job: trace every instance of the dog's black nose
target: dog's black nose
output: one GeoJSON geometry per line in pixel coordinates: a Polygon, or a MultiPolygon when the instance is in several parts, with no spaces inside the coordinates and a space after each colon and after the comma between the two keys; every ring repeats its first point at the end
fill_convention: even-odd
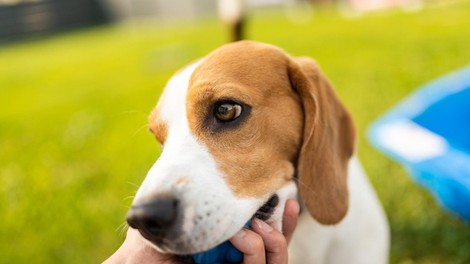
{"type": "Polygon", "coordinates": [[[132,206],[127,215],[127,223],[133,228],[138,229],[143,236],[150,240],[160,239],[164,234],[175,221],[178,209],[178,200],[172,196],[157,197],[154,200],[132,206]]]}

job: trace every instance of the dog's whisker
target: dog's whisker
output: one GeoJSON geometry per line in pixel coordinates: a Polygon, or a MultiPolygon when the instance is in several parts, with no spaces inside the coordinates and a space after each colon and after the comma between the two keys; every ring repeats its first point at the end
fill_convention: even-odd
{"type": "Polygon", "coordinates": [[[125,205],[121,204],[120,206],[125,208],[128,209],[132,206],[128,205],[125,205]]]}
{"type": "Polygon", "coordinates": [[[142,110],[129,110],[127,111],[123,111],[116,114],[117,115],[121,115],[136,114],[141,114],[147,116],[148,114],[148,113],[142,110]]]}
{"type": "Polygon", "coordinates": [[[122,199],[125,200],[133,199],[136,197],[134,196],[128,196],[122,199]]]}
{"type": "MultiPolygon", "coordinates": [[[[314,193],[315,191],[308,185],[302,182],[300,179],[296,178],[295,177],[295,181],[300,185],[301,185],[310,192],[314,193]]],[[[305,195],[303,198],[305,203],[307,203],[310,198],[310,196],[309,195],[305,195]]]]}
{"type": "Polygon", "coordinates": [[[124,238],[127,230],[128,230],[128,226],[129,227],[126,222],[123,222],[116,230],[118,233],[119,231],[119,236],[122,238],[124,238]]]}
{"type": "Polygon", "coordinates": [[[314,192],[314,190],[308,185],[304,183],[299,179],[298,178],[294,178],[294,182],[295,181],[299,184],[300,184],[307,189],[312,192],[314,192]]]}
{"type": "Polygon", "coordinates": [[[149,125],[145,124],[143,125],[137,129],[133,135],[133,137],[134,137],[149,125]]]}
{"type": "Polygon", "coordinates": [[[131,182],[127,182],[128,184],[134,187],[139,188],[139,185],[135,183],[131,182]]]}
{"type": "Polygon", "coordinates": [[[116,229],[115,231],[118,232],[119,231],[120,233],[125,226],[126,224],[126,222],[122,222],[116,229]]]}

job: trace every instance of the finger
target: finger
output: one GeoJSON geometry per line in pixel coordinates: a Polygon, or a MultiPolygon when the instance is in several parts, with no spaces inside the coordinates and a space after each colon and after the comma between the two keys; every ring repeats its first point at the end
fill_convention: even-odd
{"type": "Polygon", "coordinates": [[[263,241],[266,253],[266,257],[267,263],[274,264],[287,264],[287,242],[283,234],[272,227],[265,222],[258,219],[253,219],[252,230],[260,235],[263,241]]]}
{"type": "Polygon", "coordinates": [[[265,251],[264,247],[263,240],[259,235],[252,231],[247,229],[241,229],[235,236],[230,239],[230,241],[233,245],[235,247],[239,250],[244,254],[243,263],[246,264],[253,264],[266,263],[265,251]]]}
{"type": "Polygon", "coordinates": [[[284,236],[286,237],[287,243],[289,243],[292,237],[294,231],[297,225],[297,222],[300,210],[300,207],[297,201],[290,199],[286,201],[286,203],[283,218],[283,228],[282,228],[284,236]]]}
{"type": "Polygon", "coordinates": [[[133,263],[148,264],[152,263],[171,264],[179,263],[173,255],[161,253],[157,251],[148,244],[141,235],[138,230],[129,227],[125,241],[115,254],[109,259],[104,264],[116,264],[133,263]]]}

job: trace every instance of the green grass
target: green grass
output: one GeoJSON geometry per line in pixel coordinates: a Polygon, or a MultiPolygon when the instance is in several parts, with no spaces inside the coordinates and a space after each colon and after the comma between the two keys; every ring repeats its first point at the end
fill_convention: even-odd
{"type": "MultiPolygon", "coordinates": [[[[196,22],[173,24],[141,23],[100,27],[0,47],[0,233],[0,263],[95,263],[104,259],[116,249],[123,239],[121,231],[126,210],[137,187],[158,155],[160,150],[145,128],[147,115],[155,103],[166,81],[175,70],[224,43],[227,34],[214,18],[196,22]]],[[[328,11],[316,12],[313,20],[305,24],[292,24],[280,11],[255,11],[249,19],[248,38],[279,45],[294,55],[306,55],[316,58],[335,86],[340,96],[353,114],[359,130],[361,158],[388,214],[392,230],[391,263],[470,263],[470,227],[452,216],[443,212],[428,193],[412,182],[401,167],[370,147],[365,138],[367,125],[419,85],[470,63],[470,4],[462,2],[442,8],[429,8],[417,13],[390,12],[348,20],[328,11]]]]}

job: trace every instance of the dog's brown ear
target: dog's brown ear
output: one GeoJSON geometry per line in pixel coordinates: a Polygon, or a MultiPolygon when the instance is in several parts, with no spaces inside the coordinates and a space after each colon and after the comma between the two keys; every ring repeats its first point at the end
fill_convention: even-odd
{"type": "Polygon", "coordinates": [[[307,58],[289,59],[288,72],[291,84],[300,97],[303,106],[304,116],[303,142],[299,155],[297,166],[298,187],[302,198],[311,215],[319,222],[323,224],[336,224],[346,215],[349,203],[347,183],[347,170],[348,162],[354,152],[355,131],[352,120],[349,114],[337,98],[329,82],[319,69],[313,60],[307,58]]]}

